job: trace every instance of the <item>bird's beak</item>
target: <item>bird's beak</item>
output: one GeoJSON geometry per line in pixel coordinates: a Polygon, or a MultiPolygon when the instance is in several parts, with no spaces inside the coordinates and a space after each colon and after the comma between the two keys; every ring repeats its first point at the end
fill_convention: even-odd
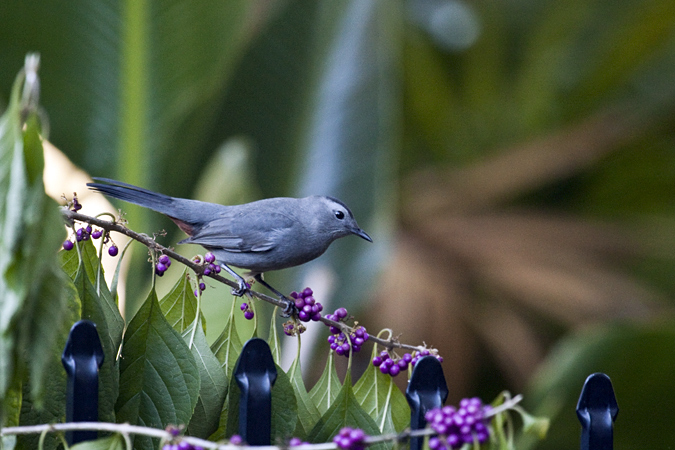
{"type": "Polygon", "coordinates": [[[372,243],[373,242],[372,239],[366,232],[359,228],[357,228],[352,231],[352,233],[372,243]]]}

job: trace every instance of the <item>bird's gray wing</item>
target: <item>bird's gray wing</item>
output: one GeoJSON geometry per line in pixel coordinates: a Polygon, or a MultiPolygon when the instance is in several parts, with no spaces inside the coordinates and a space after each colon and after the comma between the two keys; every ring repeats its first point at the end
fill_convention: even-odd
{"type": "Polygon", "coordinates": [[[285,215],[278,213],[267,213],[263,220],[256,220],[256,216],[241,216],[234,218],[228,215],[211,221],[196,231],[194,235],[180,242],[181,243],[199,244],[205,247],[213,247],[222,248],[230,252],[264,252],[272,249],[277,246],[278,237],[297,225],[296,221],[285,215]]]}

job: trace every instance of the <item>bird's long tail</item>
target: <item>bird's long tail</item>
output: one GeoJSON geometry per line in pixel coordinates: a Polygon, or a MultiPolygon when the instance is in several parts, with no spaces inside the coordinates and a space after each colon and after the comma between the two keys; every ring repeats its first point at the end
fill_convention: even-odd
{"type": "Polygon", "coordinates": [[[145,207],[169,216],[174,216],[176,212],[175,203],[177,199],[172,197],[115,180],[104,178],[93,178],[99,182],[93,183],[88,183],[87,186],[94,191],[102,193],[108,196],[122,200],[145,207]]]}

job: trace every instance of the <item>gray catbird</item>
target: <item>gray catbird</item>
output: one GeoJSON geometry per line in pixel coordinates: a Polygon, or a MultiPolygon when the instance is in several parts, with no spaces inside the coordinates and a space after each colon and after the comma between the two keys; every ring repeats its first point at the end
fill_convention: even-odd
{"type": "Polygon", "coordinates": [[[299,265],[310,261],[323,254],[334,240],[352,234],[371,242],[371,238],[358,225],[348,207],[338,199],[324,196],[313,196],[302,198],[272,198],[239,205],[227,206],[193,200],[172,197],[106,178],[94,178],[98,183],[87,183],[90,188],[103,194],[148,208],[166,215],[190,237],[178,243],[198,244],[212,252],[218,261],[238,282],[238,288],[233,290],[234,295],[242,295],[246,289],[245,280],[227,265],[231,265],[250,271],[250,275],[281,297],[286,298],[262,280],[261,273],[299,265]]]}

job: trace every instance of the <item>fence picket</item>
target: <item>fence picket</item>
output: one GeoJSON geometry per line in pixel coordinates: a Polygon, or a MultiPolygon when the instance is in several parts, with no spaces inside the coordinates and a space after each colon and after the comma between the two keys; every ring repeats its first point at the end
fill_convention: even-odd
{"type": "Polygon", "coordinates": [[[595,373],[586,378],[576,409],[577,415],[582,425],[581,442],[580,450],[613,450],[613,425],[618,413],[618,406],[610,378],[604,373],[595,373]]]}
{"type": "MultiPolygon", "coordinates": [[[[428,410],[435,408],[442,407],[448,395],[448,390],[441,364],[434,356],[425,356],[418,361],[415,366],[406,391],[406,397],[411,408],[411,430],[423,429],[426,425],[425,415],[428,410]]],[[[410,439],[410,450],[421,450],[424,442],[423,438],[418,437],[410,439]]]]}
{"type": "Polygon", "coordinates": [[[277,373],[269,345],[263,340],[256,337],[246,342],[234,369],[234,376],[241,392],[239,407],[239,434],[248,445],[271,445],[271,390],[276,380],[277,373]]]}
{"type": "MultiPolygon", "coordinates": [[[[99,336],[95,325],[92,321],[82,320],[74,324],[71,328],[67,342],[62,355],[62,363],[68,376],[66,399],[66,422],[98,422],[98,390],[99,370],[104,359],[104,355],[99,336]]],[[[69,445],[84,441],[97,439],[97,432],[88,430],[66,432],[66,439],[69,445]]]]}

